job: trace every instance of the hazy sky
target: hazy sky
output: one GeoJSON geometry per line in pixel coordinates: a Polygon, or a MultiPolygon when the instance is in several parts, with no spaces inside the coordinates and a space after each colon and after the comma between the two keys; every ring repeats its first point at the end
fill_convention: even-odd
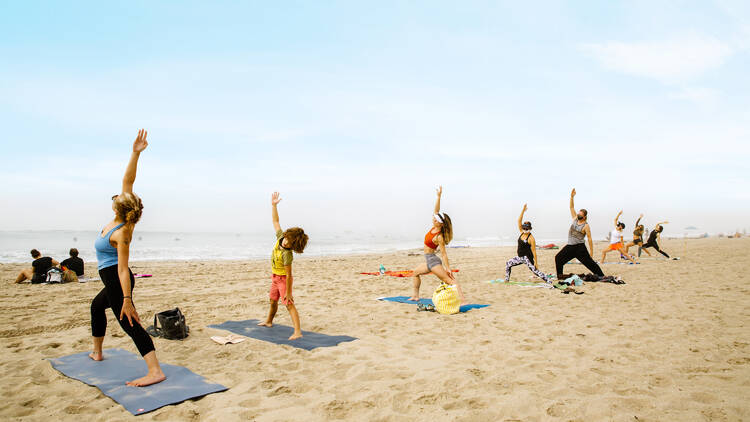
{"type": "Polygon", "coordinates": [[[579,192],[577,206],[588,208],[595,235],[604,236],[619,208],[629,229],[640,211],[646,213],[646,224],[669,218],[674,234],[690,224],[712,232],[746,227],[750,203],[750,2],[740,1],[651,1],[331,2],[1,2],[0,7],[0,141],[2,145],[0,229],[98,229],[110,219],[110,195],[117,193],[133,139],[141,126],[149,130],[150,147],[143,153],[135,188],[146,204],[140,230],[256,231],[270,226],[269,196],[274,189],[282,192],[281,223],[328,231],[363,230],[380,233],[421,233],[429,224],[435,185],[445,186],[443,209],[452,216],[458,237],[514,233],[516,216],[525,201],[538,234],[563,237],[569,224],[568,195],[574,185],[579,192]]]}

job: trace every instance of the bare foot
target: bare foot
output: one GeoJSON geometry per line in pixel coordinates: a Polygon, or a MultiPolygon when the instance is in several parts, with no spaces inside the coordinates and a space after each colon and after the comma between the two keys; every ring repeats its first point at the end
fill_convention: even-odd
{"type": "Polygon", "coordinates": [[[295,333],[291,336],[290,336],[288,340],[295,340],[300,338],[303,337],[302,333],[295,333]]]}
{"type": "Polygon", "coordinates": [[[158,383],[167,379],[163,372],[159,371],[158,373],[153,373],[149,372],[146,376],[140,378],[132,381],[126,382],[127,385],[137,387],[141,387],[150,385],[158,383]]]}
{"type": "Polygon", "coordinates": [[[408,299],[410,301],[418,301],[421,299],[417,296],[413,296],[408,299]]]}
{"type": "Polygon", "coordinates": [[[271,327],[274,325],[270,322],[266,321],[267,322],[263,322],[256,324],[259,326],[271,327]]]}
{"type": "Polygon", "coordinates": [[[102,352],[91,352],[89,355],[90,358],[95,361],[102,361],[103,359],[103,357],[102,352]]]}

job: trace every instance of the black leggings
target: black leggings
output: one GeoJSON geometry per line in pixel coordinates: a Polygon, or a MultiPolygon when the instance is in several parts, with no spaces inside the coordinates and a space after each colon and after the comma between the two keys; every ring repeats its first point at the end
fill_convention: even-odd
{"type": "Polygon", "coordinates": [[[564,246],[555,256],[556,271],[558,275],[562,274],[563,266],[568,262],[574,258],[576,258],[590,271],[594,274],[600,276],[604,275],[600,267],[591,257],[585,245],[581,243],[582,244],[568,245],[564,246]]]}
{"type": "Polygon", "coordinates": [[[650,241],[642,245],[642,249],[649,248],[647,247],[652,247],[657,251],[667,258],[671,257],[665,252],[660,249],[658,243],[654,240],[655,241],[650,241]]]}
{"type": "MultiPolygon", "coordinates": [[[[139,352],[143,356],[150,352],[155,350],[152,339],[138,322],[134,321],[132,327],[128,319],[125,315],[121,321],[119,318],[123,303],[123,293],[119,278],[117,264],[109,267],[99,270],[100,277],[105,286],[92,301],[91,306],[91,319],[92,335],[95,337],[104,337],[107,325],[106,308],[111,308],[121,327],[134,341],[139,352]]],[[[130,271],[131,289],[131,295],[135,283],[132,271],[130,271]]]]}

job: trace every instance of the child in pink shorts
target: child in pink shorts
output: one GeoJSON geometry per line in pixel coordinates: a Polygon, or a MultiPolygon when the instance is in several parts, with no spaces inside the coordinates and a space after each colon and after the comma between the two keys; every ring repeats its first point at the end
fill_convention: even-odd
{"type": "Polygon", "coordinates": [[[289,338],[290,341],[302,337],[299,315],[295,306],[292,292],[293,280],[292,267],[293,255],[292,251],[302,254],[309,238],[300,227],[295,227],[282,231],[280,226],[277,205],[281,200],[278,192],[273,192],[272,197],[272,215],[273,223],[276,234],[276,242],[272,251],[272,281],[269,294],[270,302],[270,309],[266,321],[257,325],[271,327],[280,302],[287,307],[293,322],[294,332],[289,338]]]}

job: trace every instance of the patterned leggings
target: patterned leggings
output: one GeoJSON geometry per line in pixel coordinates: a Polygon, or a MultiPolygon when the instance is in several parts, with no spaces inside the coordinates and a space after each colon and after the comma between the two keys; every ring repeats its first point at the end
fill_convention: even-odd
{"type": "Polygon", "coordinates": [[[505,280],[508,281],[510,280],[511,268],[518,265],[526,264],[531,271],[538,277],[545,281],[545,282],[549,281],[547,276],[542,272],[535,267],[528,257],[524,256],[517,256],[507,261],[506,266],[506,275],[505,280]]]}

